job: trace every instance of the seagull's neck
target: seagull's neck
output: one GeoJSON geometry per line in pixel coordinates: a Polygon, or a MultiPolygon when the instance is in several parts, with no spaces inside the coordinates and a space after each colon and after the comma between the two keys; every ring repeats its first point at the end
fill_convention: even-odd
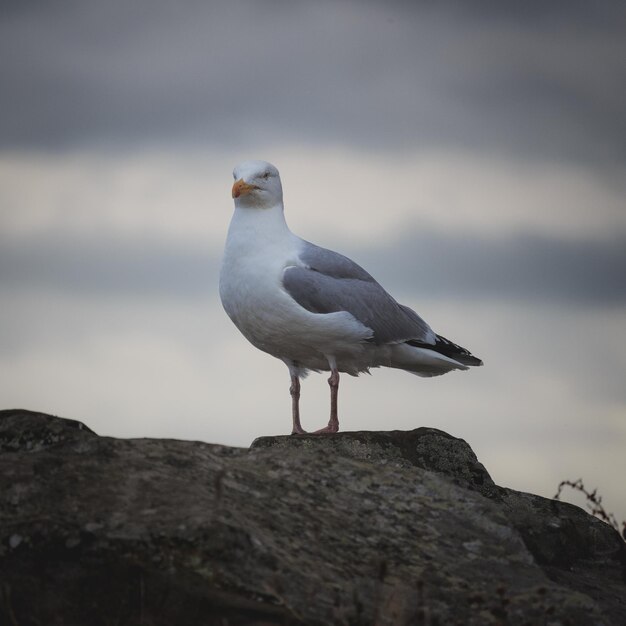
{"type": "Polygon", "coordinates": [[[229,227],[228,238],[234,238],[245,237],[252,241],[259,241],[265,245],[293,237],[287,225],[284,215],[283,205],[280,203],[270,208],[258,209],[252,208],[236,207],[229,227]]]}

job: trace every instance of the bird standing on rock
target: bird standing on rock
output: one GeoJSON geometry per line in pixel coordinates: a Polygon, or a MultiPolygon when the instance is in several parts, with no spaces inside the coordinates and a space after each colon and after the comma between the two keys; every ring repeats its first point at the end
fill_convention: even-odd
{"type": "Polygon", "coordinates": [[[299,415],[300,381],[310,371],[330,371],[331,408],[329,424],[314,434],[335,433],[339,428],[337,402],[340,372],[356,375],[381,366],[401,369],[423,377],[437,376],[453,370],[463,370],[483,364],[467,350],[436,334],[424,320],[411,309],[396,302],[371,275],[347,257],[305,241],[290,231],[285,220],[281,180],[277,168],[265,161],[245,161],[234,168],[232,194],[236,208],[229,227],[220,275],[220,295],[224,309],[239,330],[254,346],[283,361],[289,369],[291,380],[293,434],[304,434],[299,415]]]}

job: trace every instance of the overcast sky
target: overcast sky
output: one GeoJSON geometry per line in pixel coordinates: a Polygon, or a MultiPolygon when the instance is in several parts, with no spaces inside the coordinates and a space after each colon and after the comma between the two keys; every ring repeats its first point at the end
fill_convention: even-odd
{"type": "MultiPolygon", "coordinates": [[[[435,328],[486,360],[483,369],[426,381],[395,371],[341,381],[340,418],[344,430],[437,427],[468,440],[499,483],[550,496],[561,479],[581,477],[604,494],[606,506],[626,519],[622,478],[626,470],[626,8],[622,2],[444,2],[133,2],[3,2],[0,12],[0,393],[1,406],[24,406],[82,420],[99,433],[120,436],[168,436],[247,446],[256,435],[290,432],[290,400],[285,366],[249,346],[222,312],[216,292],[219,261],[231,210],[231,169],[244,158],[272,160],[282,173],[288,223],[301,236],[350,255],[435,328]]],[[[328,409],[326,377],[312,376],[303,385],[302,408],[305,428],[324,425],[328,409]]]]}

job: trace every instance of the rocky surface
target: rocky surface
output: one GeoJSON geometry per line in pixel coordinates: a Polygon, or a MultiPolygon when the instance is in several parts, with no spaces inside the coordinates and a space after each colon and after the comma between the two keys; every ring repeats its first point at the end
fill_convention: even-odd
{"type": "Polygon", "coordinates": [[[0,625],[205,625],[352,624],[356,625],[453,624],[626,624],[626,547],[616,531],[572,505],[498,487],[464,441],[426,427],[408,432],[354,432],[328,436],[266,437],[256,440],[249,450],[187,441],[142,439],[128,440],[100,437],[78,422],[20,410],[0,411],[0,625]]]}

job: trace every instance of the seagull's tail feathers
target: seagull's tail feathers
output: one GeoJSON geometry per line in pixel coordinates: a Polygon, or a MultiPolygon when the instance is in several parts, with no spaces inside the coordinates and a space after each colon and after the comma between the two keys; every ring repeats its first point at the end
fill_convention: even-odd
{"type": "Polygon", "coordinates": [[[433,345],[412,340],[392,347],[391,367],[399,368],[422,377],[432,377],[442,375],[453,370],[468,370],[470,366],[482,365],[482,361],[472,355],[466,350],[442,337],[437,336],[437,342],[433,345]]]}

